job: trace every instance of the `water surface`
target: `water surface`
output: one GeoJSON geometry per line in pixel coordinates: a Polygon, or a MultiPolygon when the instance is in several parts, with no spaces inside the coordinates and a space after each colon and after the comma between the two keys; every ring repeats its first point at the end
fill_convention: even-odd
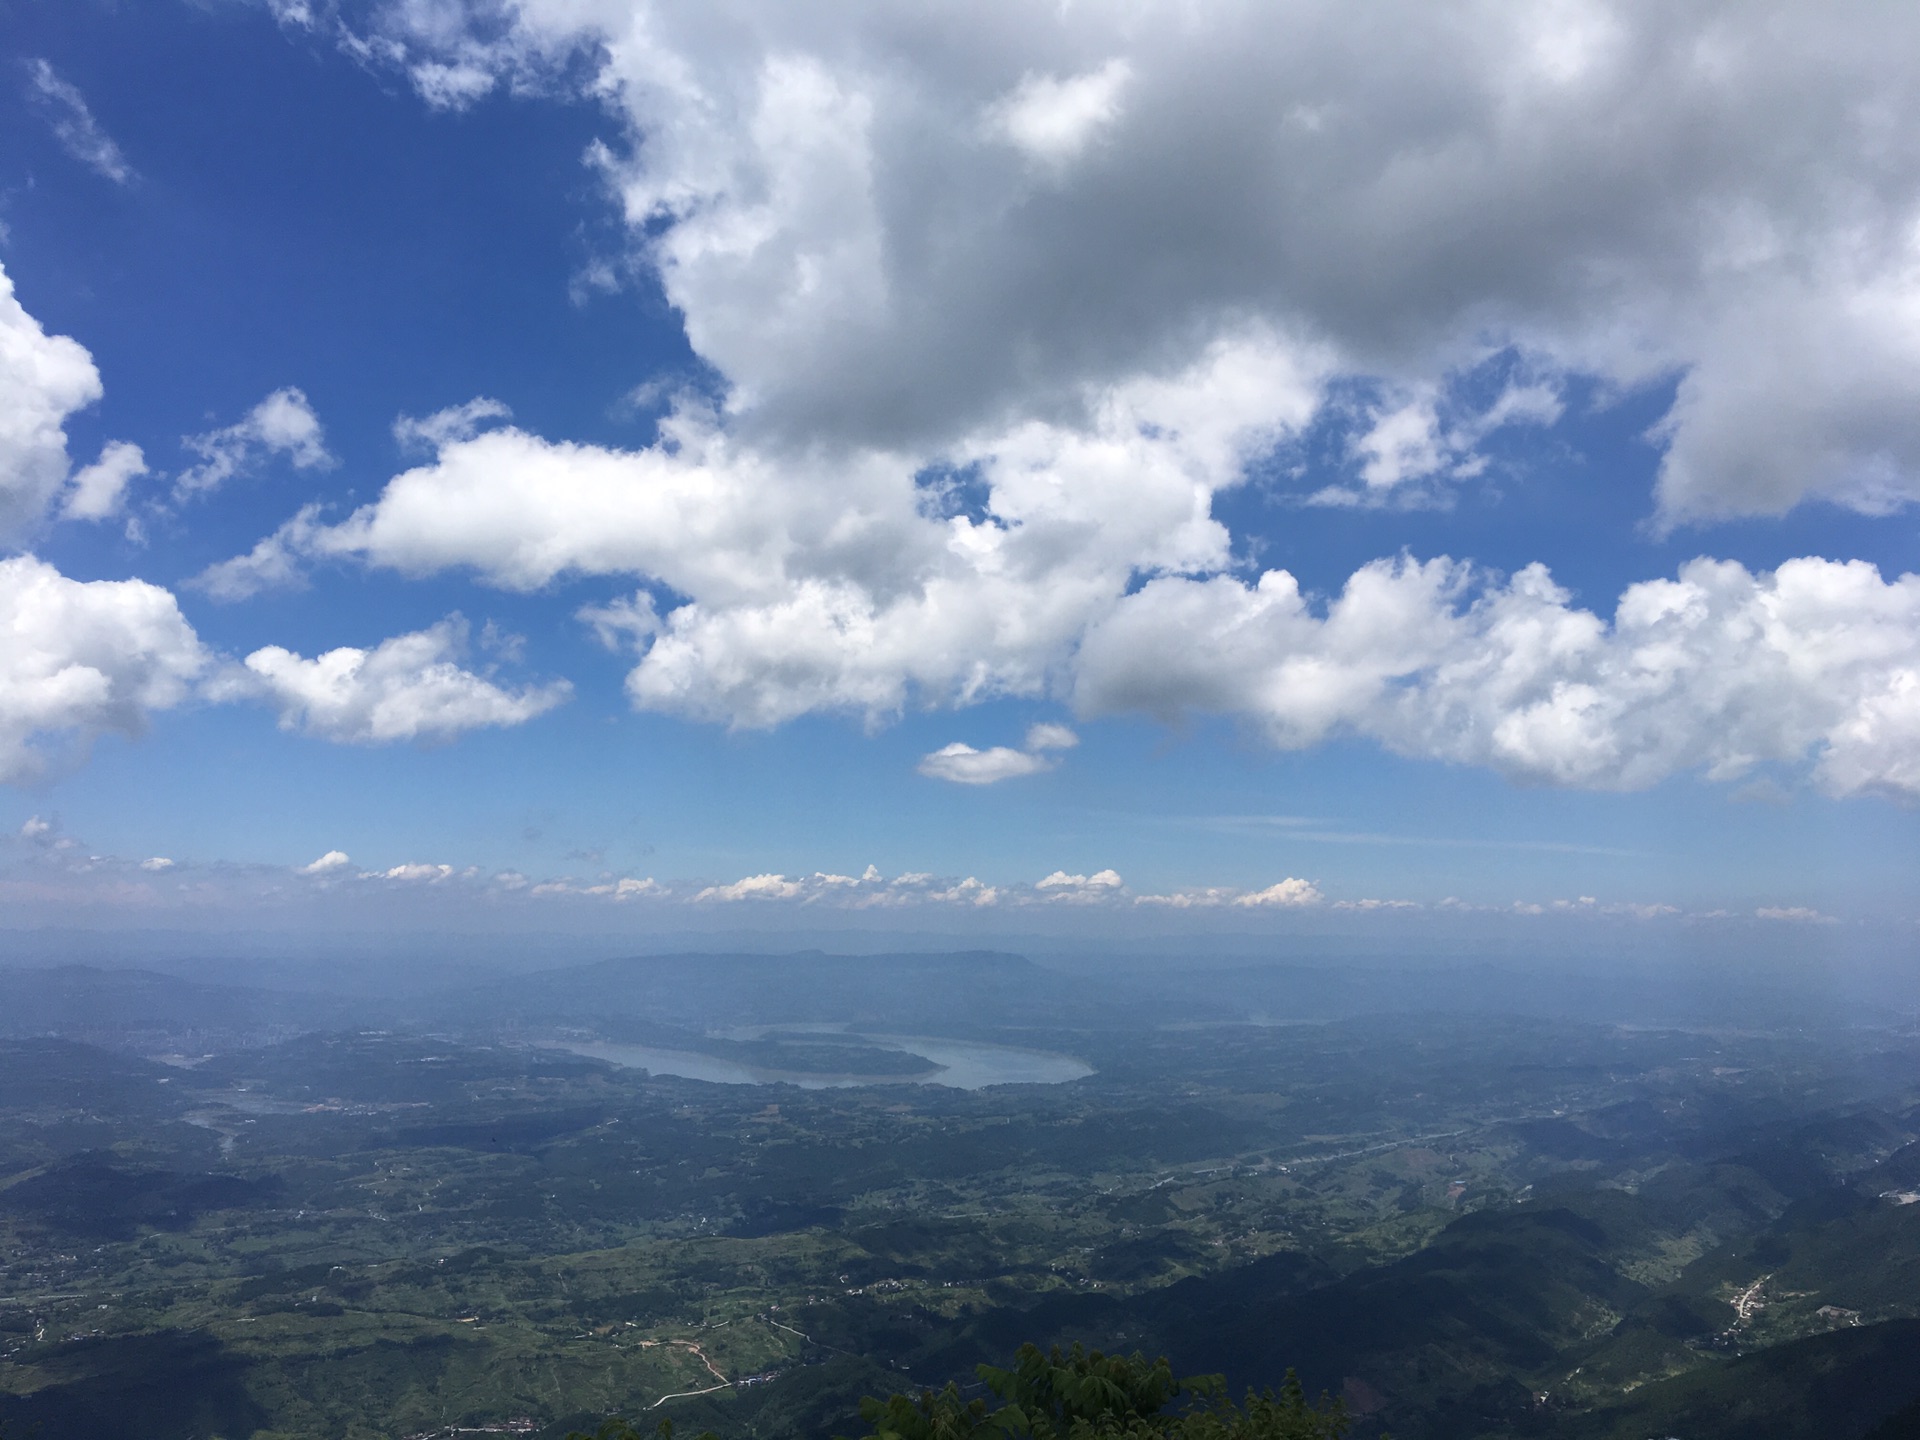
{"type": "Polygon", "coordinates": [[[924,1057],[941,1068],[928,1073],[909,1076],[865,1076],[788,1072],[752,1066],[731,1059],[644,1044],[603,1041],[564,1041],[559,1047],[577,1054],[659,1074],[725,1084],[790,1084],[803,1088],[840,1088],[880,1084],[931,1084],[971,1090],[1005,1084],[1057,1084],[1093,1075],[1093,1068],[1073,1056],[1016,1047],[911,1035],[870,1035],[862,1037],[886,1048],[904,1050],[924,1057]]]}

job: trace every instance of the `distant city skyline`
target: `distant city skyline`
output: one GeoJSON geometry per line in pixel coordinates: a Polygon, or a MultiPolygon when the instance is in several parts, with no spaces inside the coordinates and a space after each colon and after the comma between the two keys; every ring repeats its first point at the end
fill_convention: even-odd
{"type": "Polygon", "coordinates": [[[1920,14],[1869,6],[1035,6],[653,5],[631,0],[34,4],[0,18],[0,927],[302,933],[419,928],[632,937],[717,932],[1402,937],[1441,932],[1662,948],[1909,952],[1920,912],[1920,98],[1910,80],[1920,14]]]}

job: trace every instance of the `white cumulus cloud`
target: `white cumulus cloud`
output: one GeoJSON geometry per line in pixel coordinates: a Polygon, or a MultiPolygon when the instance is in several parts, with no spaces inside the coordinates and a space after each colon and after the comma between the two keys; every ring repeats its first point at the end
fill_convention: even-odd
{"type": "MultiPolygon", "coordinates": [[[[584,883],[569,879],[552,880],[531,885],[528,893],[537,897],[603,897],[618,903],[668,898],[672,892],[651,877],[608,877],[591,883],[584,883]]],[[[495,883],[513,890],[526,883],[525,877],[510,874],[504,877],[495,877],[495,883]]]]}
{"type": "Polygon", "coordinates": [[[1253,908],[1265,907],[1288,908],[1312,906],[1321,903],[1324,897],[1311,881],[1290,877],[1259,890],[1240,895],[1232,902],[1237,906],[1253,908]]]}
{"type": "Polygon", "coordinates": [[[1041,897],[1049,900],[1082,903],[1102,901],[1124,891],[1124,879],[1113,869],[1104,869],[1089,875],[1056,870],[1034,884],[1033,889],[1041,897]]]}
{"type": "Polygon", "coordinates": [[[433,462],[395,476],[376,500],[333,527],[295,527],[210,573],[247,579],[293,554],[345,557],[415,575],[462,568],[505,588],[531,591],[566,576],[641,576],[688,599],[661,617],[639,596],[621,613],[595,606],[581,613],[604,637],[648,642],[627,686],[635,705],[746,726],[770,726],[811,711],[842,710],[884,719],[916,699],[935,702],[1045,693],[1090,621],[1111,607],[1141,570],[1187,572],[1227,565],[1231,538],[1210,514],[1214,491],[1237,482],[1248,453],[1311,415],[1318,353],[1261,330],[1212,345],[1197,363],[1093,396],[1091,429],[1031,422],[974,436],[954,458],[984,476],[990,495],[984,515],[945,514],[914,458],[880,450],[807,459],[780,458],[738,441],[714,415],[684,409],[663,420],[661,443],[637,452],[552,442],[510,427],[443,444],[433,462]]]}
{"type": "Polygon", "coordinates": [[[142,449],[137,445],[116,440],[104,446],[100,456],[94,463],[76,472],[60,509],[66,518],[93,520],[106,519],[118,514],[123,507],[126,487],[133,480],[149,472],[142,449]]]}
{"type": "Polygon", "coordinates": [[[297,867],[300,874],[311,876],[324,876],[341,872],[351,865],[350,856],[345,852],[336,849],[328,851],[313,861],[303,866],[297,867]]]}
{"type": "MultiPolygon", "coordinates": [[[[282,728],[348,743],[447,739],[474,727],[519,725],[561,704],[571,692],[565,681],[512,688],[459,665],[467,629],[457,615],[426,630],[389,639],[371,650],[343,647],[310,660],[275,645],[254,651],[242,665],[220,664],[187,623],[170,591],[139,579],[76,582],[35,556],[0,559],[0,781],[30,781],[59,756],[80,756],[103,732],[139,736],[152,714],[199,700],[260,702],[278,710],[282,728]]],[[[339,852],[330,852],[303,872],[321,875],[348,863],[339,852]]]]}
{"type": "Polygon", "coordinates": [[[445,863],[407,862],[392,867],[384,871],[368,872],[366,878],[390,880],[405,883],[440,883],[451,879],[457,874],[454,867],[445,863]]]}
{"type": "MultiPolygon", "coordinates": [[[[1630,790],[1685,771],[1731,780],[1763,764],[1807,765],[1830,792],[1920,796],[1920,577],[1885,578],[1867,564],[1800,558],[1762,575],[1709,559],[1625,591],[1610,620],[1575,606],[1540,565],[1500,582],[1447,559],[1367,564],[1323,607],[1279,569],[1249,582],[1230,572],[1229,536],[1210,515],[1212,495],[1234,481],[1251,436],[1297,424],[1305,412],[1307,361],[1270,337],[1219,348],[1198,368],[1108,394],[1091,431],[1032,423],[979,439],[971,460],[988,485],[984,516],[929,511],[903,462],[875,452],[837,480],[772,462],[697,413],[670,418],[662,445],[633,453],[549,442],[509,428],[450,443],[338,526],[302,518],[237,564],[251,573],[294,549],[420,573],[470,567],[497,585],[531,589],[572,573],[641,575],[689,598],[662,616],[647,593],[580,613],[609,642],[641,651],[626,688],[636,706],[755,727],[832,709],[884,720],[912,703],[958,704],[1001,695],[1069,695],[1080,712],[1247,715],[1285,747],[1357,732],[1409,754],[1491,766],[1525,782],[1630,790]]],[[[949,747],[923,761],[924,773],[978,784],[1044,768],[1046,743],[1021,749],[949,747]]]]}
{"type": "Polygon", "coordinates": [[[510,690],[456,663],[466,647],[466,625],[457,616],[426,629],[388,639],[372,649],[342,647],[309,659],[278,646],[262,647],[216,681],[211,692],[219,699],[258,699],[278,709],[281,727],[337,742],[363,744],[446,739],[473,728],[521,725],[562,703],[571,691],[565,681],[510,690]]]}
{"type": "MultiPolygon", "coordinates": [[[[1259,909],[1287,909],[1313,907],[1322,903],[1325,897],[1312,881],[1289,877],[1261,889],[1250,891],[1228,886],[1211,886],[1185,889],[1166,894],[1147,894],[1134,897],[1134,904],[1177,910],[1206,909],[1228,906],[1259,909]]],[[[1405,905],[1411,902],[1360,901],[1339,903],[1336,908],[1367,909],[1405,905]]]]}
{"type": "Polygon", "coordinates": [[[922,775],[963,784],[984,785],[1041,772],[1051,768],[1052,763],[1047,757],[1003,746],[995,746],[982,751],[962,742],[954,742],[923,757],[917,768],[922,775]]]}
{"type": "Polygon", "coordinates": [[[788,880],[784,875],[767,873],[746,877],[729,884],[709,886],[698,891],[693,898],[697,902],[736,902],[752,900],[782,900],[795,898],[802,893],[803,887],[800,882],[788,880]]]}
{"type": "Polygon", "coordinates": [[[68,476],[69,463],[64,425],[70,415],[100,399],[101,380],[87,350],[71,338],[49,334],[16,300],[12,280],[0,266],[0,548],[17,543],[37,526],[68,476]]]}
{"type": "Polygon", "coordinates": [[[1674,578],[1630,586],[1608,619],[1576,607],[1540,565],[1476,590],[1469,568],[1446,561],[1383,561],[1367,566],[1319,613],[1288,572],[1271,570],[1251,585],[1230,577],[1152,580],[1090,633],[1080,653],[1075,699],[1089,714],[1140,709],[1171,719],[1189,711],[1239,714],[1258,722],[1277,745],[1303,748],[1336,733],[1365,734],[1407,754],[1494,767],[1520,781],[1608,789],[1637,789],[1684,772],[1730,781],[1764,764],[1806,765],[1829,793],[1877,792],[1914,800],[1920,723],[1920,575],[1887,580],[1870,564],[1808,558],[1757,575],[1734,562],[1692,561],[1674,578]]]}
{"type": "Polygon", "coordinates": [[[139,580],[79,582],[66,577],[49,564],[27,555],[0,561],[0,727],[0,781],[15,781],[37,775],[48,762],[48,743],[83,750],[100,733],[140,734],[152,712],[177,707],[191,699],[212,661],[167,590],[139,580]]]}
{"type": "Polygon", "coordinates": [[[1029,728],[1024,750],[998,745],[984,750],[957,741],[924,756],[917,768],[921,775],[963,784],[984,785],[1050,770],[1056,762],[1049,752],[1077,747],[1080,738],[1068,727],[1052,723],[1039,723],[1029,728]]]}

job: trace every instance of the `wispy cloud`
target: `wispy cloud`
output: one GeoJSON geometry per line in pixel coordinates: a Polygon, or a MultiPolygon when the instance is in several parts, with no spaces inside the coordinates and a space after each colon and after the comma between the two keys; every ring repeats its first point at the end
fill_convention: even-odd
{"type": "Polygon", "coordinates": [[[201,463],[182,473],[176,483],[176,499],[211,490],[246,470],[262,453],[285,454],[297,469],[325,468],[337,463],[325,446],[323,428],[305,393],[296,387],[285,387],[269,394],[238,423],[184,439],[184,445],[202,457],[201,463]]]}
{"type": "Polygon", "coordinates": [[[1756,917],[1766,921],[1808,924],[1839,924],[1839,919],[1807,906],[1761,906],[1754,911],[1756,917]]]}
{"type": "Polygon", "coordinates": [[[201,591],[218,602],[234,602],[247,600],[266,591],[302,589],[307,583],[304,561],[311,539],[321,528],[319,503],[305,505],[293,518],[257,543],[249,552],[216,563],[182,583],[184,587],[201,591]]]}
{"type": "Polygon", "coordinates": [[[1399,834],[1329,828],[1324,821],[1308,817],[1277,815],[1199,815],[1171,817],[1171,823],[1231,832],[1283,829],[1285,839],[1326,844],[1466,848],[1644,858],[1648,852],[1625,848],[1546,840],[1507,840],[1436,835],[1399,834]]]}
{"type": "Polygon", "coordinates": [[[108,180],[123,185],[130,183],[137,177],[121,149],[95,118],[80,89],[58,75],[48,60],[38,58],[26,60],[29,97],[44,114],[57,140],[68,154],[108,180]]]}
{"type": "Polygon", "coordinates": [[[424,417],[401,415],[393,422],[392,431],[395,441],[402,449],[434,452],[451,443],[472,439],[486,421],[510,419],[512,411],[505,403],[483,395],[460,405],[448,407],[424,417]]]}

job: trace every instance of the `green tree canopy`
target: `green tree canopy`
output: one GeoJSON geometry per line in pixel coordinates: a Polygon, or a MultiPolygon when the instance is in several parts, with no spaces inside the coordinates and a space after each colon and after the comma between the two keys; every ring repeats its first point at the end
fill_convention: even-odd
{"type": "MultiPolygon", "coordinates": [[[[1109,1356],[1076,1346],[1044,1352],[1030,1343],[1020,1348],[1010,1368],[977,1367],[979,1379],[1001,1403],[995,1408],[984,1397],[968,1398],[951,1382],[942,1390],[862,1399],[859,1413],[871,1430],[862,1440],[1341,1440],[1351,1424],[1343,1403],[1324,1396],[1312,1405],[1292,1371],[1279,1390],[1251,1391],[1237,1404],[1226,1396],[1224,1378],[1215,1374],[1176,1379],[1166,1357],[1149,1362],[1143,1355],[1109,1356]]],[[[567,1440],[648,1440],[640,1429],[615,1418],[590,1435],[575,1431],[567,1440]]],[[[672,1440],[672,1422],[659,1422],[658,1440],[672,1440]]],[[[708,1431],[695,1440],[717,1440],[708,1431]]]]}
{"type": "Polygon", "coordinates": [[[1325,1398],[1312,1405],[1291,1371],[1279,1391],[1251,1391],[1237,1404],[1226,1396],[1223,1376],[1209,1375],[1176,1379],[1165,1357],[1149,1362],[1143,1355],[1109,1356],[1076,1346],[1044,1352],[1030,1344],[1022,1347],[1010,1368],[978,1367],[979,1378],[1002,1403],[993,1408],[985,1398],[966,1399],[956,1386],[861,1401],[861,1417],[872,1429],[863,1440],[1340,1440],[1351,1424],[1343,1403],[1325,1398]]]}
{"type": "MultiPolygon", "coordinates": [[[[593,1432],[570,1431],[564,1440],[673,1440],[675,1426],[670,1418],[662,1418],[657,1424],[651,1437],[630,1422],[620,1417],[613,1417],[603,1421],[593,1432]]],[[[712,1431],[701,1431],[694,1440],[720,1440],[712,1431]]]]}

